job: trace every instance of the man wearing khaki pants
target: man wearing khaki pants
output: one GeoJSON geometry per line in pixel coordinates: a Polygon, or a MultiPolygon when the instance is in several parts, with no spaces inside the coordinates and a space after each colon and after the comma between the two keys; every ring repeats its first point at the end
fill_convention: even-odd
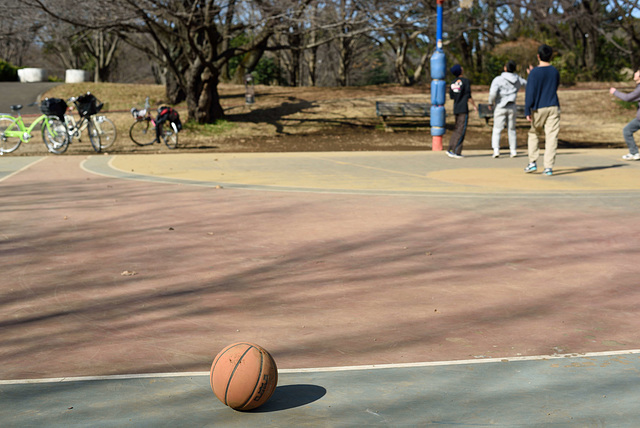
{"type": "Polygon", "coordinates": [[[528,135],[528,151],[529,163],[525,169],[525,173],[531,173],[537,170],[537,161],[539,157],[539,136],[544,133],[545,137],[544,170],[543,174],[549,176],[553,175],[560,125],[560,119],[559,102],[557,94],[560,78],[558,70],[549,63],[554,51],[550,46],[543,44],[538,49],[538,56],[539,65],[530,71],[525,94],[525,117],[532,123],[528,135]]]}

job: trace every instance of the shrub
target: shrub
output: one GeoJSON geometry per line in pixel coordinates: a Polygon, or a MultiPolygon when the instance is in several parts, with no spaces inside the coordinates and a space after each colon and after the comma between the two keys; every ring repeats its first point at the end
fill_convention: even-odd
{"type": "Polygon", "coordinates": [[[255,84],[263,84],[268,85],[272,84],[277,81],[277,79],[281,72],[275,62],[273,58],[266,57],[262,57],[251,74],[252,74],[255,84]]]}
{"type": "Polygon", "coordinates": [[[18,68],[5,61],[0,59],[0,81],[18,81],[18,74],[17,72],[18,68]]]}

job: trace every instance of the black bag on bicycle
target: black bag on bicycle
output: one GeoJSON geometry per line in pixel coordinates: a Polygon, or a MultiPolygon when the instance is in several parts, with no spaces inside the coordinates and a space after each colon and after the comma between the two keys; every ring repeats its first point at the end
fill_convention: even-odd
{"type": "Polygon", "coordinates": [[[60,120],[64,121],[64,116],[67,109],[67,105],[65,101],[61,99],[57,98],[45,98],[40,105],[40,109],[43,114],[50,116],[57,116],[60,120]]]}
{"type": "Polygon", "coordinates": [[[158,110],[159,113],[156,119],[156,124],[161,124],[167,121],[174,124],[178,132],[182,129],[182,124],[180,119],[179,114],[176,110],[168,106],[161,106],[158,110]]]}
{"type": "Polygon", "coordinates": [[[74,102],[81,117],[86,117],[97,114],[101,109],[103,105],[93,94],[88,93],[78,97],[75,102],[74,102]]]}

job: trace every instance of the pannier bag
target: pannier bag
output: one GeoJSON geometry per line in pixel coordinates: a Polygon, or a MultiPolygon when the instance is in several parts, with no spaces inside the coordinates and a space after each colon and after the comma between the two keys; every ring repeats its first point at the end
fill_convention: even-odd
{"type": "Polygon", "coordinates": [[[97,114],[101,109],[103,105],[95,96],[90,93],[88,93],[78,97],[75,102],[74,102],[81,117],[86,117],[97,114]]]}
{"type": "Polygon", "coordinates": [[[168,122],[173,123],[179,132],[182,128],[182,124],[178,112],[172,108],[168,106],[161,106],[158,110],[159,113],[156,119],[156,124],[161,124],[168,121],[168,122]]]}
{"type": "Polygon", "coordinates": [[[46,98],[40,103],[40,108],[43,114],[50,116],[57,116],[59,119],[64,121],[64,115],[67,109],[67,105],[65,101],[61,99],[57,98],[46,98]]]}

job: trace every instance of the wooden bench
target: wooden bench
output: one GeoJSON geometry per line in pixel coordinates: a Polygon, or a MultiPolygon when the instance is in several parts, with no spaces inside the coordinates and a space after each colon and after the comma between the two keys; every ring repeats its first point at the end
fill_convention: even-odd
{"type": "Polygon", "coordinates": [[[431,105],[428,103],[414,103],[392,102],[386,102],[376,101],[376,115],[380,117],[385,128],[385,130],[392,132],[393,131],[389,126],[387,122],[387,118],[392,117],[430,117],[430,111],[431,105]]]}
{"type": "MultiPolygon", "coordinates": [[[[489,125],[489,120],[493,118],[494,113],[493,109],[489,109],[490,104],[486,104],[478,103],[478,113],[480,118],[485,120],[486,124],[489,125]]],[[[516,118],[522,118],[522,119],[526,118],[525,113],[525,109],[524,105],[516,105],[517,111],[516,118]]]]}

